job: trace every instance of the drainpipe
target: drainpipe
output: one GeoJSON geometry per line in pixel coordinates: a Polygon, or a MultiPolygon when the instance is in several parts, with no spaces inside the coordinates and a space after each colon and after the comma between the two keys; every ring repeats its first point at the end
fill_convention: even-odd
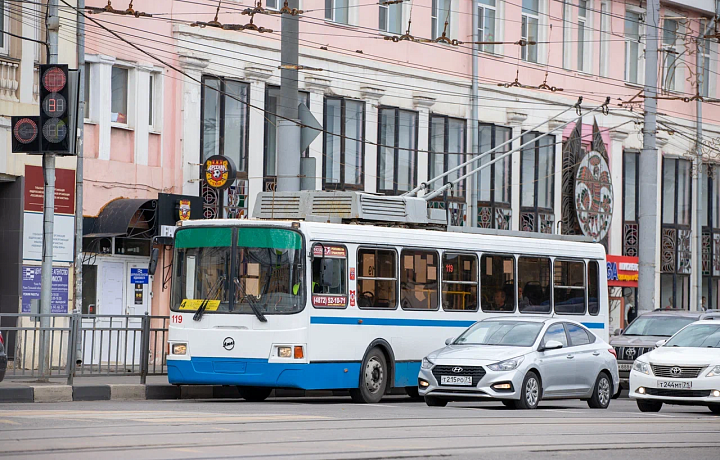
{"type": "MultiPolygon", "coordinates": [[[[479,45],[476,43],[481,40],[478,36],[478,24],[479,26],[478,7],[475,0],[472,0],[473,4],[472,25],[472,41],[474,42],[472,48],[472,71],[471,94],[471,126],[470,130],[471,148],[471,153],[473,157],[479,154],[479,143],[478,137],[479,133],[478,118],[478,51],[479,45]]],[[[468,208],[469,227],[477,227],[477,214],[478,216],[477,201],[478,197],[477,190],[477,173],[468,179],[468,187],[470,191],[470,202],[468,208]]]]}

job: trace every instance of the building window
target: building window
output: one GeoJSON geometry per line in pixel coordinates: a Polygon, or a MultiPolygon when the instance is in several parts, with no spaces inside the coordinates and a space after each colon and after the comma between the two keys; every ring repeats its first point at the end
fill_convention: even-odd
{"type": "Polygon", "coordinates": [[[325,19],[330,20],[334,22],[344,24],[348,24],[349,10],[349,0],[325,0],[325,19]]]}
{"type": "MultiPolygon", "coordinates": [[[[539,22],[539,0],[522,0],[522,7],[521,32],[521,38],[527,41],[538,42],[539,22]]],[[[538,44],[521,46],[521,58],[525,61],[538,63],[538,44]]]]}
{"type": "MultiPolygon", "coordinates": [[[[491,42],[496,41],[496,0],[478,0],[478,40],[482,42],[491,42]]],[[[484,44],[479,46],[479,50],[492,53],[495,51],[493,44],[484,44]]]]}
{"type": "Polygon", "coordinates": [[[378,161],[377,188],[378,192],[391,195],[408,191],[414,187],[416,181],[417,167],[417,147],[418,127],[417,123],[418,113],[396,108],[379,108],[378,161]]]}
{"type": "Polygon", "coordinates": [[[571,57],[572,41],[571,34],[572,36],[571,20],[572,14],[571,10],[572,6],[567,0],[563,0],[562,22],[563,28],[563,67],[570,70],[571,64],[571,57]]]}
{"type": "Polygon", "coordinates": [[[703,278],[701,307],[707,309],[720,309],[720,166],[706,165],[707,180],[703,181],[703,202],[707,204],[703,207],[701,218],[703,228],[702,241],[703,245],[702,258],[702,266],[703,278]]]}
{"type": "Polygon", "coordinates": [[[113,66],[111,74],[111,122],[126,125],[128,124],[128,78],[129,70],[127,69],[113,66]]]}
{"type": "Polygon", "coordinates": [[[357,287],[359,308],[372,308],[395,309],[397,302],[397,277],[396,252],[391,250],[367,249],[359,249],[357,258],[358,264],[357,287]]]}
{"type": "Polygon", "coordinates": [[[623,255],[628,256],[637,257],[639,253],[639,226],[637,213],[639,196],[639,152],[631,151],[624,151],[623,156],[623,255]]]}
{"type": "Polygon", "coordinates": [[[554,163],[555,137],[551,135],[538,138],[541,134],[533,131],[522,135],[522,144],[532,142],[521,151],[521,215],[520,230],[553,234],[554,220],[553,206],[554,192],[554,163]]]}
{"type": "Polygon", "coordinates": [[[477,255],[444,253],[443,255],[442,302],[443,309],[447,311],[477,311],[478,280],[477,268],[477,255]]]}
{"type": "MultiPolygon", "coordinates": [[[[277,141],[277,116],[279,109],[280,88],[275,86],[266,86],[265,99],[264,138],[264,153],[263,157],[264,167],[264,191],[274,191],[277,180],[277,150],[278,146],[277,141]]],[[[310,106],[310,96],[308,92],[302,91],[298,91],[298,104],[303,103],[309,108],[310,106]]],[[[303,152],[303,156],[307,157],[309,153],[309,149],[303,152]]]]}
{"type": "Polygon", "coordinates": [[[642,24],[640,14],[628,11],[626,11],[625,18],[625,79],[628,83],[641,84],[640,74],[641,76],[641,63],[644,51],[641,40],[641,28],[642,24]]]}
{"type": "MultiPolygon", "coordinates": [[[[709,97],[709,94],[711,67],[710,55],[711,51],[711,44],[710,40],[704,39],[699,41],[700,56],[701,58],[700,63],[702,68],[697,70],[698,78],[697,76],[699,94],[704,97],[709,97]]],[[[703,19],[700,22],[700,34],[703,36],[708,27],[707,20],[703,19]]]]}
{"type": "Polygon", "coordinates": [[[599,76],[608,77],[608,58],[610,41],[612,38],[610,32],[610,23],[611,19],[610,12],[610,4],[606,2],[602,2],[600,5],[600,34],[599,57],[599,76]]]}
{"type": "Polygon", "coordinates": [[[679,24],[677,20],[671,19],[665,19],[663,23],[662,36],[662,52],[661,56],[663,60],[662,67],[662,88],[667,91],[672,91],[676,89],[676,78],[678,54],[677,48],[679,24]]]}
{"type": "Polygon", "coordinates": [[[661,295],[660,299],[663,307],[668,307],[689,309],[689,301],[691,262],[691,184],[691,161],[664,157],[663,167],[661,254],[661,295]]]}
{"type": "MultiPolygon", "coordinates": [[[[511,156],[509,155],[477,173],[478,227],[510,230],[511,226],[511,156]]],[[[512,131],[510,128],[487,124],[479,124],[479,153],[484,153],[510,140],[512,131]]],[[[480,159],[478,166],[488,163],[492,161],[511,150],[511,145],[509,144],[497,151],[480,159]]]]}
{"type": "Polygon", "coordinates": [[[431,18],[432,30],[432,39],[442,37],[444,32],[449,39],[450,35],[450,17],[452,0],[432,0],[431,18]],[[448,24],[446,30],[445,26],[446,22],[448,24]]]}
{"type": "Polygon", "coordinates": [[[265,6],[267,9],[278,10],[278,2],[281,0],[265,0],[265,6]]]}
{"type": "Polygon", "coordinates": [[[365,102],[347,99],[327,97],[325,101],[324,119],[323,178],[323,188],[339,190],[354,189],[362,189],[363,185],[364,140],[365,130],[365,102]]]}
{"type": "Polygon", "coordinates": [[[586,40],[587,22],[587,15],[588,9],[587,0],[578,0],[578,21],[577,28],[578,26],[577,37],[577,67],[579,71],[589,71],[586,68],[587,44],[586,40]]]}
{"type": "Polygon", "coordinates": [[[92,118],[90,111],[91,104],[90,103],[90,95],[91,93],[90,88],[91,80],[90,76],[91,72],[91,64],[86,61],[83,73],[84,80],[83,97],[85,105],[84,110],[84,117],[85,121],[90,121],[92,118]]]}
{"type": "Polygon", "coordinates": [[[379,0],[379,30],[390,33],[399,34],[402,32],[402,3],[392,4],[383,4],[388,0],[379,0]]]}
{"type": "MultiPolygon", "coordinates": [[[[464,153],[466,152],[466,120],[439,115],[432,115],[430,119],[430,135],[429,144],[430,148],[429,169],[429,178],[437,177],[450,169],[458,166],[466,160],[464,153]]],[[[450,190],[445,193],[445,200],[438,198],[443,201],[447,200],[455,202],[455,205],[460,207],[460,211],[464,216],[465,190],[465,180],[458,183],[450,190]]],[[[465,167],[444,177],[442,181],[437,181],[429,185],[432,188],[438,188],[442,185],[457,179],[465,172],[465,167]]]]}
{"type": "Polygon", "coordinates": [[[9,20],[8,22],[9,14],[9,6],[5,0],[0,0],[0,54],[8,54],[9,50],[9,42],[8,37],[4,32],[9,30],[9,20]]]}

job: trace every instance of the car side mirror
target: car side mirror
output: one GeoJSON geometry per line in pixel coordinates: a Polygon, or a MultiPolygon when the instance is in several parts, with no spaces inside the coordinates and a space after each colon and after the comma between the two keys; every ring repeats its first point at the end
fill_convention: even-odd
{"type": "Polygon", "coordinates": [[[613,333],[614,336],[618,336],[622,334],[623,330],[618,328],[619,329],[616,329],[613,333]]]}
{"type": "Polygon", "coordinates": [[[667,343],[667,339],[662,339],[655,343],[655,346],[658,348],[663,346],[667,343]]]}
{"type": "Polygon", "coordinates": [[[454,338],[451,337],[451,338],[446,339],[445,341],[445,345],[449,345],[453,343],[454,339],[454,338]]]}
{"type": "Polygon", "coordinates": [[[559,349],[563,348],[563,344],[560,342],[555,340],[551,340],[547,342],[546,342],[544,346],[540,346],[542,347],[537,351],[545,351],[559,349]]]}

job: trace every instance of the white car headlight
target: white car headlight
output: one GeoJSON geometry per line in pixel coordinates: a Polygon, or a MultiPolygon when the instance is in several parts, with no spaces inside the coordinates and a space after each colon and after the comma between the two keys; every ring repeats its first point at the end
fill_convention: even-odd
{"type": "Polygon", "coordinates": [[[642,361],[636,359],[633,365],[633,370],[647,375],[652,375],[651,370],[649,363],[642,361]]]}
{"type": "Polygon", "coordinates": [[[522,356],[515,358],[510,359],[494,364],[488,365],[488,368],[494,371],[507,371],[514,370],[522,363],[524,358],[522,356]]]}
{"type": "Polygon", "coordinates": [[[429,369],[433,367],[434,363],[429,360],[427,359],[429,358],[423,358],[421,366],[422,369],[429,369]]]}
{"type": "Polygon", "coordinates": [[[708,377],[716,377],[720,376],[720,365],[718,365],[711,369],[711,371],[705,376],[708,377]]]}

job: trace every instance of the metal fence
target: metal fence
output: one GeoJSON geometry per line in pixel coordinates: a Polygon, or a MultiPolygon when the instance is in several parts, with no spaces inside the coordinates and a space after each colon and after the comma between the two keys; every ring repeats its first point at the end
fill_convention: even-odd
{"type": "Polygon", "coordinates": [[[166,373],[168,317],[144,315],[30,314],[2,314],[0,316],[0,330],[5,338],[7,352],[10,359],[5,377],[9,379],[16,378],[67,378],[68,384],[72,384],[74,377],[113,376],[139,376],[141,383],[145,383],[147,375],[161,375],[166,373]],[[40,345],[44,339],[49,343],[49,348],[45,354],[44,366],[41,362],[40,345]],[[49,317],[49,327],[41,327],[41,317],[49,317]]]}

